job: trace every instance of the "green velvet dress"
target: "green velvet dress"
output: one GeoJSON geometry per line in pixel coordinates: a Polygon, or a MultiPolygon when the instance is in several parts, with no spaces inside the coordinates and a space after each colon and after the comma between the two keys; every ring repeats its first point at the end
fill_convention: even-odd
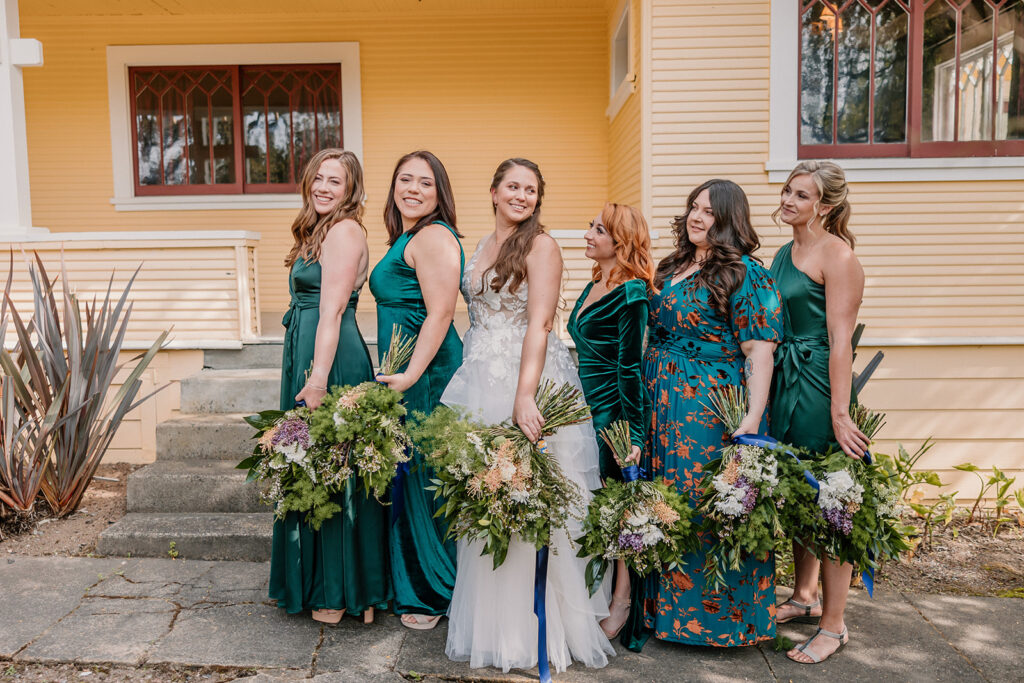
{"type": "Polygon", "coordinates": [[[776,255],[770,268],[783,300],[784,338],[776,351],[770,417],[771,434],[781,441],[822,453],[831,446],[838,448],[832,427],[829,364],[830,351],[827,328],[825,287],[812,279],[793,264],[791,255],[793,242],[783,246],[776,255]]]}
{"type": "MultiPolygon", "coordinates": [[[[302,521],[306,513],[289,512],[285,519],[274,521],[269,596],[290,613],[313,609],[347,609],[349,613],[358,614],[368,607],[385,608],[392,595],[387,546],[388,508],[366,494],[360,484],[350,480],[346,490],[334,496],[343,511],[323,523],[319,531],[314,531],[302,521]]],[[[319,263],[298,261],[292,267],[289,283],[291,303],[283,322],[286,329],[283,351],[280,407],[284,410],[294,407],[294,399],[305,383],[305,373],[312,365],[316,331],[319,320],[321,269],[319,263]]],[[[354,385],[373,378],[369,353],[357,326],[355,316],[359,295],[358,291],[352,293],[340,324],[338,347],[328,377],[328,386],[354,385]]]]}
{"type": "MultiPolygon", "coordinates": [[[[652,403],[650,395],[644,386],[641,370],[644,339],[649,311],[647,284],[637,278],[621,284],[581,311],[594,283],[588,283],[571,312],[568,323],[568,331],[576,345],[579,375],[593,419],[594,429],[598,433],[615,421],[623,419],[629,422],[631,443],[643,449],[650,424],[652,403]]],[[[622,479],[621,471],[605,441],[598,437],[602,478],[622,479]]]]}
{"type": "MultiPolygon", "coordinates": [[[[394,512],[390,538],[391,569],[395,595],[395,613],[437,615],[447,611],[455,581],[455,545],[453,540],[445,541],[446,528],[442,519],[435,519],[434,514],[444,501],[425,489],[432,475],[421,454],[414,452],[409,470],[402,475],[403,481],[392,489],[402,498],[393,501],[394,512]]],[[[409,233],[403,233],[374,268],[369,279],[370,289],[377,302],[378,352],[381,357],[388,348],[394,324],[400,325],[405,335],[417,335],[426,317],[426,308],[415,270],[404,261],[404,251],[411,238],[409,233]]],[[[454,326],[450,325],[443,342],[422,377],[404,393],[404,404],[410,413],[417,411],[428,413],[438,406],[441,395],[451,377],[462,362],[462,345],[454,326]]],[[[460,281],[465,258],[460,257],[460,281]]]]}

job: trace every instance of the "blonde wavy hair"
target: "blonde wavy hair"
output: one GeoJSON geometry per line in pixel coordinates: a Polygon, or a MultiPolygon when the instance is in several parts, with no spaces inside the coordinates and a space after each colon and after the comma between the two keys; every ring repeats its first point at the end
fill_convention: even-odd
{"type": "Polygon", "coordinates": [[[285,266],[290,267],[300,258],[307,262],[315,262],[319,260],[323,241],[331,227],[345,219],[353,219],[367,232],[362,222],[365,194],[362,169],[358,159],[352,152],[337,148],[326,148],[313,156],[304,168],[299,185],[303,205],[291,226],[294,243],[285,260],[285,266]],[[345,190],[343,198],[331,213],[320,216],[315,210],[312,197],[312,185],[323,161],[337,159],[344,170],[345,190]]]}
{"type": "MultiPolygon", "coordinates": [[[[819,198],[814,205],[815,215],[821,205],[833,207],[826,215],[820,218],[822,226],[826,231],[843,239],[853,250],[856,239],[848,227],[851,216],[851,208],[848,198],[849,189],[843,169],[833,161],[806,160],[799,163],[790,174],[785,183],[784,188],[797,176],[808,175],[818,189],[819,198]]],[[[770,215],[778,226],[781,206],[770,215]]]]}

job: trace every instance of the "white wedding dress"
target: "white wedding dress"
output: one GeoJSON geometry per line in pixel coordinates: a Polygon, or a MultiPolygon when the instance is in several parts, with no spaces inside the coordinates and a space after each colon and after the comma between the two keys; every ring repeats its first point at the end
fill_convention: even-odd
{"type": "MultiPolygon", "coordinates": [[[[529,669],[537,664],[538,621],[533,612],[533,600],[536,550],[533,545],[513,538],[505,562],[495,571],[491,555],[481,556],[482,543],[458,541],[457,576],[450,608],[446,653],[454,661],[468,661],[471,667],[493,666],[507,672],[512,668],[529,669]]],[[[440,402],[463,408],[485,423],[497,423],[511,417],[527,320],[527,282],[513,295],[506,286],[499,293],[488,287],[480,293],[480,275],[473,270],[484,239],[465,268],[461,289],[468,304],[471,326],[464,339],[464,363],[451,379],[440,402]]],[[[609,613],[610,580],[590,597],[585,584],[585,569],[588,559],[576,557],[577,547],[570,539],[581,534],[581,520],[571,518],[569,533],[558,531],[553,536],[547,576],[546,599],[548,657],[551,671],[563,672],[575,659],[589,667],[603,667],[615,651],[597,622],[609,613]]],[[[545,440],[564,473],[580,487],[586,505],[592,497],[590,491],[601,486],[598,449],[591,421],[563,428],[545,440]]],[[[543,377],[582,388],[567,346],[553,333],[549,334],[543,377]]]]}

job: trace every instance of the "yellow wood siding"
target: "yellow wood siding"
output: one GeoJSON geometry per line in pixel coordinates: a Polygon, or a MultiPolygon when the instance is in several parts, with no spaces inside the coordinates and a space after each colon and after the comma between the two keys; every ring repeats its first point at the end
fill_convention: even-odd
{"type": "Polygon", "coordinates": [[[217,43],[225,41],[224,26],[231,26],[231,42],[359,41],[360,47],[365,175],[368,198],[366,219],[373,261],[386,250],[380,212],[395,160],[408,151],[426,147],[440,156],[451,175],[467,251],[493,226],[488,187],[495,166],[508,156],[524,156],[538,162],[548,182],[543,219],[550,228],[581,227],[600,207],[608,192],[607,63],[607,12],[603,3],[547,3],[527,11],[515,3],[444,10],[435,3],[394,3],[377,12],[330,4],[281,12],[279,4],[265,0],[246,3],[237,13],[210,14],[213,4],[169,15],[152,4],[127,17],[118,3],[85,2],[75,5],[84,16],[57,16],[45,2],[22,2],[21,33],[43,41],[47,64],[24,73],[34,222],[53,231],[103,230],[242,229],[261,232],[258,260],[262,312],[281,312],[287,307],[287,281],[282,262],[290,242],[291,210],[248,210],[116,212],[109,202],[113,194],[107,96],[105,49],[107,45],[217,43]]]}
{"type": "MultiPolygon", "coordinates": [[[[977,488],[969,478],[952,476],[951,465],[971,461],[984,466],[995,464],[1016,474],[1024,472],[1024,384],[1020,367],[1024,346],[921,346],[951,338],[1024,337],[1024,182],[1019,181],[852,183],[853,229],[858,239],[857,253],[866,270],[866,288],[859,319],[867,325],[865,336],[886,344],[883,365],[864,393],[864,402],[889,413],[880,449],[889,452],[898,440],[913,448],[930,435],[938,442],[922,465],[937,468],[965,494],[977,488]]],[[[725,0],[712,4],[673,0],[652,0],[652,134],[652,227],[663,230],[657,253],[664,254],[670,246],[669,221],[682,210],[688,191],[710,177],[727,177],[739,183],[749,196],[753,222],[762,238],[765,261],[792,236],[788,227],[777,228],[768,217],[778,205],[780,183],[769,183],[763,166],[768,157],[769,119],[769,2],[725,0]]],[[[858,368],[875,351],[864,347],[858,357],[858,368]]]]}
{"type": "MultiPolygon", "coordinates": [[[[642,3],[638,0],[630,0],[631,63],[633,72],[636,77],[636,90],[626,101],[609,123],[608,201],[642,207],[641,187],[641,83],[639,72],[642,63],[641,42],[642,3]]],[[[609,25],[609,42],[618,22],[618,15],[613,9],[609,25]]]]}

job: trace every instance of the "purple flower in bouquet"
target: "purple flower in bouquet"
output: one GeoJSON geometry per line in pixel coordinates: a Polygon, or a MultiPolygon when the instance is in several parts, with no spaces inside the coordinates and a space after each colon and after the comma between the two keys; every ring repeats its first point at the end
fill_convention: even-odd
{"type": "Polygon", "coordinates": [[[847,536],[852,532],[853,523],[852,519],[853,515],[847,508],[834,508],[832,509],[823,510],[823,515],[828,523],[835,529],[840,531],[847,536]]]}
{"type": "Polygon", "coordinates": [[[643,537],[641,533],[634,533],[622,532],[618,538],[618,543],[620,548],[639,552],[643,550],[643,537]]]}
{"type": "Polygon", "coordinates": [[[280,423],[277,427],[272,442],[274,446],[288,446],[296,443],[304,450],[308,449],[310,445],[309,425],[301,419],[297,418],[291,418],[280,423]]]}
{"type": "Polygon", "coordinates": [[[740,476],[736,482],[735,486],[745,491],[745,495],[743,501],[743,515],[748,515],[753,509],[757,501],[757,496],[758,492],[756,487],[744,476],[740,476]]]}

